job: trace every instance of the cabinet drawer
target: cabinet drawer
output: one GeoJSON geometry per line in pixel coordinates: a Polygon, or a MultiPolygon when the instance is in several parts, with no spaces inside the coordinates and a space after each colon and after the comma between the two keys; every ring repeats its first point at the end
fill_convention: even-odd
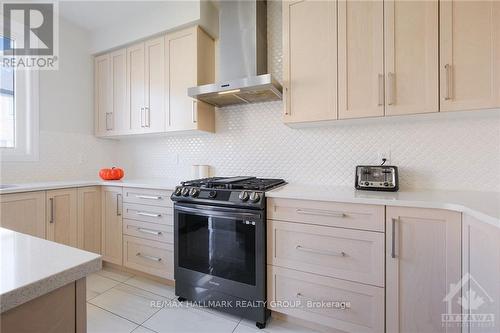
{"type": "Polygon", "coordinates": [[[158,224],[126,219],[123,219],[123,233],[130,236],[134,236],[146,239],[173,244],[173,225],[158,224]]]}
{"type": "Polygon", "coordinates": [[[152,241],[130,236],[124,236],[124,242],[123,246],[124,252],[124,266],[164,278],[173,280],[174,262],[173,245],[152,241]]]}
{"type": "Polygon", "coordinates": [[[126,219],[130,219],[153,223],[169,225],[173,225],[173,209],[169,207],[148,206],[146,205],[127,203],[123,203],[123,217],[126,219]]]}
{"type": "Polygon", "coordinates": [[[318,201],[309,201],[290,199],[268,198],[268,211],[267,215],[268,219],[305,223],[330,226],[334,226],[357,229],[370,230],[384,232],[384,206],[339,203],[318,201]]]}
{"type": "Polygon", "coordinates": [[[384,288],[370,286],[346,281],[292,270],[268,265],[268,298],[270,309],[346,332],[384,332],[384,288]],[[280,302],[291,301],[294,306],[279,306],[280,302]],[[344,302],[345,309],[335,306],[335,302],[344,302]]]}
{"type": "Polygon", "coordinates": [[[275,221],[270,220],[267,224],[268,263],[282,267],[286,267],[306,272],[324,275],[384,287],[384,234],[376,232],[330,227],[275,221]]]}
{"type": "Polygon", "coordinates": [[[134,188],[123,188],[123,202],[143,204],[150,205],[155,205],[165,207],[173,207],[173,204],[170,198],[172,191],[162,190],[157,190],[134,188]]]}

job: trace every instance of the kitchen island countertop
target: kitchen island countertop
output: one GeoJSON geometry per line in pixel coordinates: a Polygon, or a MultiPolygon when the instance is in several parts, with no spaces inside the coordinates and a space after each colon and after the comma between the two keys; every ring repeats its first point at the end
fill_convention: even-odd
{"type": "Polygon", "coordinates": [[[101,268],[102,264],[100,255],[67,246],[6,229],[0,227],[0,314],[61,287],[85,277],[101,268]]]}

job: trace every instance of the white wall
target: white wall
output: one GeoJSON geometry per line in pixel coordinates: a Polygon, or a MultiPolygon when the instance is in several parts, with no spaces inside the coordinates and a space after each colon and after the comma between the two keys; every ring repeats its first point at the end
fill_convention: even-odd
{"type": "Polygon", "coordinates": [[[1,177],[0,183],[9,183],[46,180],[84,179],[95,177],[100,167],[112,164],[116,142],[99,140],[93,136],[93,63],[89,52],[90,48],[90,37],[86,32],[63,20],[60,20],[60,44],[59,71],[41,71],[39,86],[40,105],[39,109],[40,119],[39,162],[4,162],[0,165],[1,177]]]}
{"type": "MultiPolygon", "coordinates": [[[[265,177],[281,177],[291,182],[353,186],[354,166],[365,163],[378,163],[377,153],[391,150],[392,163],[400,167],[402,188],[431,188],[500,191],[500,111],[437,114],[429,118],[415,117],[397,117],[368,121],[339,122],[336,126],[307,129],[291,129],[281,122],[282,102],[274,102],[224,108],[216,113],[216,135],[181,135],[157,138],[135,138],[117,142],[95,139],[92,134],[92,65],[85,52],[91,43],[85,32],[61,22],[61,66],[58,72],[43,74],[41,80],[41,109],[40,162],[2,163],[2,183],[42,180],[93,178],[100,167],[114,164],[124,166],[128,177],[163,177],[190,178],[190,164],[211,164],[217,175],[255,175],[265,177]],[[81,151],[85,162],[80,164],[81,151]]],[[[269,2],[268,33],[270,70],[280,81],[282,74],[281,51],[281,8],[279,2],[269,2]]]]}
{"type": "MultiPolygon", "coordinates": [[[[475,111],[450,114],[437,114],[430,117],[395,117],[371,121],[359,120],[348,122],[339,122],[333,127],[302,129],[292,129],[281,123],[282,102],[274,102],[224,108],[216,112],[216,135],[175,136],[152,139],[140,139],[123,141],[120,145],[121,153],[121,163],[131,175],[140,176],[190,178],[190,164],[210,164],[217,175],[255,175],[265,177],[279,177],[291,182],[353,186],[355,166],[359,164],[379,164],[378,153],[390,151],[392,163],[399,166],[402,188],[431,188],[500,191],[500,111],[492,112],[475,111]]],[[[268,42],[270,71],[280,80],[282,76],[281,37],[281,7],[279,2],[268,2],[268,42]]]]}

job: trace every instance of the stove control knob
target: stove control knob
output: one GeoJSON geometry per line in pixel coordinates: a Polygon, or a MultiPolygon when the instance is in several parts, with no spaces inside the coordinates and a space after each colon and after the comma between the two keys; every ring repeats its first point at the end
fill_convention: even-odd
{"type": "Polygon", "coordinates": [[[212,199],[216,197],[217,196],[217,192],[215,190],[211,190],[213,191],[210,191],[208,195],[210,199],[211,198],[212,199]]]}
{"type": "Polygon", "coordinates": [[[183,187],[181,193],[184,197],[187,197],[189,194],[189,188],[185,187],[183,187]]]}
{"type": "Polygon", "coordinates": [[[176,196],[180,196],[182,193],[182,187],[176,187],[174,194],[176,196]]]}
{"type": "Polygon", "coordinates": [[[193,197],[197,197],[199,195],[200,191],[198,188],[191,188],[190,192],[189,193],[190,196],[193,197]]]}
{"type": "Polygon", "coordinates": [[[247,191],[243,191],[239,194],[239,198],[240,200],[245,202],[246,201],[249,199],[249,195],[247,191]]]}
{"type": "Polygon", "coordinates": [[[258,202],[260,199],[260,195],[256,192],[252,192],[249,197],[249,200],[254,203],[258,202]]]}

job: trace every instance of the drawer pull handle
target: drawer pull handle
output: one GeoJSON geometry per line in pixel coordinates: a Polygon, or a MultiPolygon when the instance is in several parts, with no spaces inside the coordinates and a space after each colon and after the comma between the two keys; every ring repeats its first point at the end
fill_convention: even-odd
{"type": "Polygon", "coordinates": [[[162,259],[158,257],[151,256],[149,255],[143,254],[139,252],[139,253],[136,254],[136,256],[144,258],[150,260],[160,262],[162,259]]]}
{"type": "Polygon", "coordinates": [[[136,212],[136,214],[140,216],[153,217],[161,217],[161,214],[157,214],[144,212],[136,212]]]}
{"type": "Polygon", "coordinates": [[[397,257],[396,252],[396,222],[400,219],[398,218],[392,218],[392,228],[391,251],[391,256],[392,258],[396,258],[397,257]]]}
{"type": "Polygon", "coordinates": [[[344,251],[339,252],[324,250],[316,249],[304,247],[300,245],[298,245],[297,244],[296,249],[301,251],[315,253],[325,255],[342,257],[346,257],[347,255],[344,251]]]}
{"type": "Polygon", "coordinates": [[[324,211],[316,210],[312,210],[296,209],[296,212],[299,214],[309,215],[326,216],[342,218],[346,218],[344,217],[348,216],[344,213],[338,212],[324,211]]]}
{"type": "Polygon", "coordinates": [[[143,199],[156,200],[160,200],[163,198],[160,196],[156,196],[140,195],[136,195],[136,198],[143,199]]]}
{"type": "Polygon", "coordinates": [[[162,232],[158,231],[150,230],[151,229],[139,228],[141,227],[137,228],[138,231],[144,233],[148,234],[157,235],[157,236],[162,235],[162,232]]]}

